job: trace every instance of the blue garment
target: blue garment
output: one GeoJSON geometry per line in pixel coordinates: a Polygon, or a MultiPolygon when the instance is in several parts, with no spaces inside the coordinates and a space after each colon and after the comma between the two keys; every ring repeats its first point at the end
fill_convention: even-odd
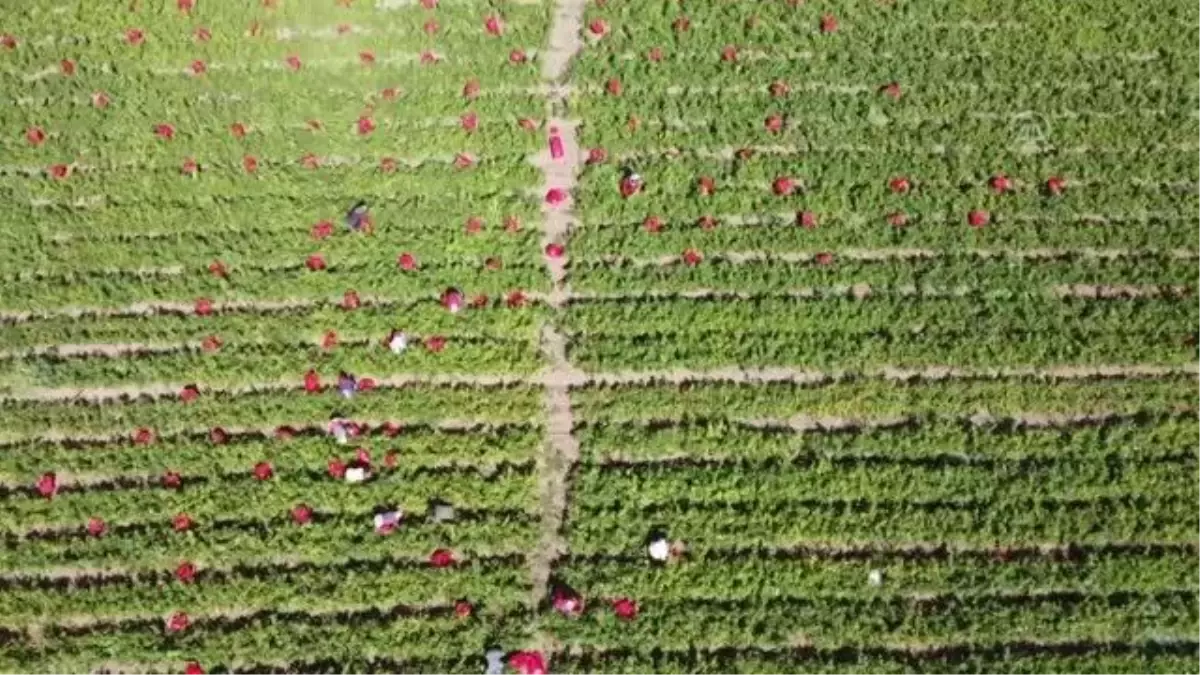
{"type": "Polygon", "coordinates": [[[346,226],[352,231],[360,231],[364,226],[367,219],[369,208],[366,202],[360,201],[353,205],[347,213],[345,217],[346,226]]]}

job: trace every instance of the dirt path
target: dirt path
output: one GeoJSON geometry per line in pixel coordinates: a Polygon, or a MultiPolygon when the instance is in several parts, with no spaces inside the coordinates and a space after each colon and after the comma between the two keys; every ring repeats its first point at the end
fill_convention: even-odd
{"type": "MultiPolygon", "coordinates": [[[[558,244],[566,249],[574,220],[572,210],[577,171],[582,159],[577,141],[577,123],[565,116],[567,90],[564,83],[572,58],[583,46],[581,35],[586,0],[556,0],[549,38],[549,47],[544,54],[542,75],[549,88],[547,99],[547,133],[561,141],[562,155],[554,158],[548,146],[531,160],[541,171],[544,178],[541,194],[546,195],[552,190],[562,190],[569,196],[565,202],[556,206],[547,204],[543,207],[542,246],[552,287],[547,303],[560,312],[570,297],[568,274],[569,249],[558,256],[548,255],[547,247],[558,244]]],[[[540,544],[531,557],[533,606],[541,605],[546,596],[555,561],[568,551],[561,529],[567,512],[570,475],[579,458],[579,446],[573,435],[574,422],[569,394],[570,385],[582,377],[568,362],[566,338],[551,320],[541,331],[541,348],[548,364],[544,379],[548,437],[539,464],[539,491],[542,516],[540,544]]],[[[540,648],[548,652],[553,650],[553,645],[543,643],[540,648]]]]}

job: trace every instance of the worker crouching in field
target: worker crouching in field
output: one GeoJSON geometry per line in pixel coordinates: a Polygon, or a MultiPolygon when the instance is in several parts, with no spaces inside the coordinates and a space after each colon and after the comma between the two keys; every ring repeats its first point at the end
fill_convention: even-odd
{"type": "Polygon", "coordinates": [[[556,584],[553,589],[551,595],[551,603],[554,609],[567,617],[572,618],[580,616],[584,609],[584,601],[581,595],[573,589],[563,584],[556,584]]]}
{"type": "Polygon", "coordinates": [[[353,397],[357,389],[357,379],[352,375],[345,372],[340,372],[338,379],[338,389],[342,397],[349,399],[353,397]]]}
{"type": "Polygon", "coordinates": [[[385,341],[385,346],[394,354],[398,355],[404,352],[408,346],[408,336],[403,332],[399,330],[392,330],[387,337],[385,341]]]}
{"type": "Polygon", "coordinates": [[[382,510],[376,513],[373,518],[375,533],[382,535],[386,535],[391,533],[400,526],[403,518],[403,512],[399,509],[394,508],[392,509],[382,510]]]}
{"type": "Polygon", "coordinates": [[[345,223],[348,229],[354,232],[370,232],[372,228],[372,223],[369,213],[369,207],[365,201],[360,201],[351,206],[345,216],[345,223]]]}
{"type": "Polygon", "coordinates": [[[656,529],[651,531],[646,540],[648,555],[653,563],[662,564],[682,558],[686,551],[686,544],[681,541],[671,541],[664,530],[656,529]]]}

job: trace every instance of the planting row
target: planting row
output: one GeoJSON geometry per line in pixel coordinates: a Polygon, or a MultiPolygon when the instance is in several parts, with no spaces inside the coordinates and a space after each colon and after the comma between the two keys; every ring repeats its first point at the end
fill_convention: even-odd
{"type": "Polygon", "coordinates": [[[257,22],[263,30],[258,39],[293,39],[293,33],[311,31],[332,37],[338,24],[346,23],[358,30],[381,31],[398,35],[410,31],[421,32],[425,22],[433,18],[456,34],[477,35],[494,41],[497,37],[488,32],[486,18],[492,16],[502,19],[503,35],[523,34],[540,41],[549,6],[541,2],[494,2],[498,9],[474,0],[428,0],[380,4],[361,2],[332,2],[309,6],[300,6],[277,1],[229,4],[205,3],[200,0],[164,0],[153,4],[142,4],[120,12],[83,2],[68,2],[61,5],[63,11],[50,14],[35,6],[16,8],[6,18],[5,31],[17,37],[21,48],[44,49],[47,37],[51,43],[66,42],[80,36],[123,36],[128,27],[142,23],[148,26],[149,36],[168,35],[202,25],[212,29],[214,44],[224,40],[239,50],[251,48],[246,33],[252,22],[257,22]]]}
{"type": "Polygon", "coordinates": [[[1010,298],[914,298],[870,297],[865,300],[842,299],[758,298],[749,300],[677,299],[636,302],[589,301],[574,304],[566,325],[571,334],[570,353],[578,364],[595,371],[642,369],[679,364],[700,368],[728,364],[795,364],[818,369],[840,368],[851,362],[859,369],[887,366],[906,367],[952,364],[956,366],[1037,366],[1058,364],[1193,363],[1197,352],[1191,340],[1196,322],[1195,308],[1184,302],[1164,300],[1116,303],[1056,300],[1039,295],[1010,298]]]}
{"type": "MultiPolygon", "coordinates": [[[[1084,284],[1183,285],[1195,281],[1195,260],[1156,253],[1116,259],[1102,259],[1079,255],[1047,260],[1017,260],[978,257],[970,254],[949,254],[933,258],[870,260],[839,258],[836,252],[814,253],[812,260],[795,263],[774,257],[734,262],[715,252],[706,257],[703,247],[697,246],[681,252],[678,260],[664,265],[655,259],[639,265],[630,261],[574,260],[571,267],[573,289],[602,292],[627,292],[631,290],[679,291],[698,289],[712,289],[748,292],[837,285],[866,284],[881,288],[916,287],[1003,289],[1021,293],[1041,293],[1057,284],[1084,284]]],[[[974,236],[964,224],[965,236],[974,236]]]]}
{"type": "Polygon", "coordinates": [[[437,299],[429,298],[406,301],[364,300],[355,311],[346,312],[338,301],[319,302],[291,309],[261,310],[222,309],[198,319],[193,311],[161,312],[148,315],[116,315],[56,316],[0,325],[0,347],[13,350],[67,344],[205,344],[205,339],[215,335],[219,341],[208,345],[218,349],[225,344],[242,344],[260,341],[298,344],[304,342],[333,348],[342,343],[360,347],[368,341],[382,343],[392,329],[399,329],[417,336],[443,335],[488,336],[511,338],[530,335],[545,313],[545,307],[525,299],[524,304],[508,303],[518,297],[505,295],[503,304],[490,302],[485,306],[452,313],[437,299]]]}
{"type": "Polygon", "coordinates": [[[723,421],[683,423],[667,426],[648,426],[641,424],[586,424],[576,429],[585,465],[619,462],[669,462],[805,460],[854,461],[953,467],[962,464],[1044,463],[1081,461],[1150,462],[1173,456],[1179,462],[1200,429],[1200,424],[1192,415],[1115,421],[1101,426],[1024,428],[1007,425],[970,427],[960,421],[914,420],[899,426],[799,434],[787,428],[756,428],[723,421]]]}
{"type": "MultiPolygon", "coordinates": [[[[750,82],[738,78],[725,85],[698,80],[691,84],[678,78],[628,75],[621,77],[613,75],[593,82],[575,84],[571,104],[585,120],[620,122],[601,138],[631,136],[629,117],[655,119],[667,114],[674,118],[722,120],[721,110],[737,111],[728,119],[742,129],[760,131],[760,138],[769,138],[762,121],[774,112],[803,120],[808,116],[843,116],[851,120],[861,117],[879,128],[897,120],[917,118],[968,119],[977,114],[1012,116],[1009,125],[1013,145],[1054,141],[1055,118],[1064,119],[1063,111],[1087,115],[1098,113],[1127,114],[1131,125],[1149,109],[1160,110],[1178,126],[1195,125],[1187,111],[1198,95],[1195,91],[1157,78],[1139,86],[1113,82],[1047,88],[1035,85],[1022,89],[1000,84],[988,85],[973,80],[933,83],[894,83],[890,78],[879,81],[827,81],[817,84],[788,83],[786,71],[758,75],[750,82]],[[795,92],[784,97],[784,87],[795,92]]],[[[1140,148],[1135,144],[1123,144],[1115,137],[1103,145],[1118,145],[1131,151],[1140,148]]],[[[706,141],[719,143],[726,140],[719,137],[706,141]]],[[[901,132],[893,137],[905,139],[901,132]]]]}
{"type": "MultiPolygon", "coordinates": [[[[214,134],[223,129],[230,139],[245,138],[248,143],[267,140],[274,134],[303,130],[312,134],[312,143],[322,143],[318,137],[326,134],[364,147],[388,140],[387,153],[399,153],[399,147],[425,148],[419,138],[398,138],[381,134],[359,135],[357,119],[371,113],[378,125],[407,123],[412,131],[441,125],[472,111],[486,124],[504,120],[517,126],[520,119],[540,120],[545,111],[542,97],[532,85],[507,83],[504,77],[467,76],[459,80],[424,78],[422,69],[401,78],[399,73],[375,82],[356,84],[335,82],[316,87],[285,79],[267,79],[249,72],[215,90],[181,74],[156,79],[152,90],[129,81],[113,91],[81,88],[64,93],[26,89],[16,105],[0,111],[0,122],[13,132],[3,140],[7,147],[28,146],[27,129],[38,126],[46,131],[48,150],[57,134],[70,128],[75,135],[90,128],[109,128],[116,137],[141,137],[156,124],[172,123],[214,134]],[[151,90],[154,98],[143,98],[151,90]]],[[[298,144],[292,150],[304,151],[298,144]]]]}
{"type": "Polygon", "coordinates": [[[613,77],[629,80],[717,85],[774,78],[795,79],[801,69],[818,74],[820,82],[883,84],[899,82],[906,94],[919,104],[929,92],[955,83],[978,82],[980,89],[1004,86],[1020,98],[1039,97],[1043,103],[1054,103],[1051,92],[1067,88],[1099,90],[1109,88],[1145,92],[1187,67],[1185,45],[1177,39],[1188,32],[1182,28],[1151,49],[1113,43],[1110,53],[1081,51],[1076,47],[1015,52],[1008,47],[1014,40],[998,31],[969,31],[939,30],[936,37],[927,35],[913,43],[913,31],[889,29],[863,50],[863,35],[816,36],[775,43],[751,37],[741,42],[728,35],[688,31],[665,43],[652,39],[631,44],[609,43],[602,39],[582,60],[578,75],[584,85],[613,77]]]}
{"type": "Polygon", "coordinates": [[[38,436],[52,429],[66,435],[101,435],[132,440],[135,428],[150,428],[159,439],[183,434],[206,433],[215,425],[231,430],[250,429],[268,432],[289,425],[314,425],[322,431],[335,410],[345,418],[373,423],[372,433],[387,431],[378,425],[385,419],[405,425],[436,424],[446,420],[466,418],[480,424],[527,423],[542,416],[542,388],[524,385],[489,388],[460,386],[408,385],[401,387],[381,387],[367,395],[357,395],[350,399],[341,398],[331,385],[336,373],[328,373],[325,381],[328,388],[322,395],[308,395],[299,387],[303,380],[298,376],[296,388],[283,392],[265,391],[235,394],[203,391],[191,403],[182,403],[178,395],[157,398],[117,399],[97,404],[84,401],[41,402],[14,400],[0,401],[0,413],[6,421],[5,430],[15,437],[38,436]]]}
{"type": "Polygon", "coordinates": [[[947,0],[912,5],[879,3],[869,0],[849,0],[834,7],[795,3],[739,4],[705,4],[679,8],[666,3],[644,3],[631,0],[611,0],[601,5],[589,5],[585,20],[586,25],[599,18],[613,26],[604,43],[615,48],[661,37],[684,41],[720,35],[734,42],[759,37],[774,44],[788,40],[808,39],[808,34],[819,31],[824,16],[834,16],[845,34],[828,35],[846,46],[901,31],[912,37],[915,31],[931,33],[904,45],[908,49],[958,36],[975,36],[981,39],[1021,41],[1022,50],[1010,50],[1017,54],[1042,54],[1038,49],[1093,49],[1119,45],[1124,40],[1143,40],[1184,33],[1196,23],[1196,11],[1184,6],[1163,6],[1150,13],[1114,0],[1071,0],[1049,6],[1028,7],[1017,0],[955,2],[947,0]],[[1121,30],[1103,30],[1110,25],[1121,25],[1121,30]],[[1046,32],[1051,39],[1033,39],[1046,32]],[[681,15],[688,21],[675,23],[681,15]]]}
{"type": "Polygon", "coordinates": [[[159,276],[141,275],[131,271],[125,275],[65,273],[58,277],[24,281],[14,279],[0,304],[4,309],[34,311],[66,307],[122,307],[148,301],[198,302],[198,317],[210,313],[202,301],[243,300],[280,300],[290,298],[340,299],[347,310],[353,310],[363,301],[380,296],[427,297],[452,289],[461,289],[464,304],[483,295],[482,305],[499,302],[513,291],[544,287],[547,282],[542,267],[529,262],[504,265],[499,269],[488,269],[486,265],[471,264],[460,267],[435,268],[418,273],[405,272],[390,254],[386,259],[366,260],[342,267],[332,261],[326,269],[312,269],[307,257],[283,269],[242,269],[223,278],[201,268],[183,276],[166,273],[159,276]]]}
{"type": "Polygon", "coordinates": [[[789,383],[752,384],[688,382],[675,387],[658,384],[635,386],[590,385],[572,390],[572,401],[577,419],[587,421],[648,420],[678,417],[680,413],[691,419],[786,419],[798,413],[817,418],[884,419],[908,415],[959,418],[982,412],[1001,417],[1034,414],[1040,415],[1127,414],[1142,412],[1195,411],[1196,376],[1180,375],[1160,378],[1106,378],[1087,381],[1013,377],[901,382],[867,378],[854,378],[837,382],[805,385],[789,383]]]}
{"type": "Polygon", "coordinates": [[[1189,639],[1195,625],[1194,593],[1181,588],[1154,593],[1132,592],[1118,587],[1109,591],[1047,593],[1011,596],[1002,594],[947,596],[931,599],[894,594],[868,599],[852,599],[839,595],[782,595],[768,599],[737,602],[706,598],[687,599],[671,598],[640,607],[637,619],[629,623],[614,619],[606,612],[579,620],[558,617],[547,622],[560,641],[569,646],[629,645],[634,648],[685,649],[699,645],[841,645],[846,644],[879,647],[907,644],[983,643],[1009,641],[1143,641],[1162,638],[1189,639]]]}
{"type": "Polygon", "coordinates": [[[227,232],[169,235],[154,239],[120,238],[74,239],[5,252],[0,258],[13,269],[29,270],[4,276],[12,282],[65,276],[73,272],[79,275],[134,275],[136,270],[184,266],[183,274],[238,275],[241,270],[302,269],[352,269],[379,259],[381,252],[393,251],[393,262],[398,269],[422,274],[441,270],[486,269],[492,271],[523,262],[537,251],[537,233],[531,229],[512,233],[482,233],[486,223],[480,218],[453,229],[443,226],[442,231],[393,226],[367,236],[334,236],[325,241],[316,241],[302,232],[247,232],[240,236],[227,232]],[[478,226],[481,230],[473,235],[468,229],[478,226]]]}
{"type": "Polygon", "coordinates": [[[0,604],[0,612],[8,625],[21,625],[48,617],[90,614],[110,619],[126,616],[164,616],[182,608],[193,614],[207,615],[233,606],[250,613],[264,610],[326,612],[345,607],[370,606],[383,597],[398,605],[452,605],[466,598],[472,615],[496,615],[506,607],[519,606],[529,600],[528,576],[520,556],[504,559],[475,559],[448,570],[429,566],[402,566],[391,558],[367,559],[351,555],[347,561],[325,565],[237,567],[223,569],[220,557],[207,563],[188,561],[175,567],[124,578],[106,578],[89,586],[18,587],[6,589],[0,604]]]}
{"type": "Polygon", "coordinates": [[[914,226],[935,218],[966,225],[967,214],[973,210],[996,211],[997,226],[1031,218],[1068,222],[1076,218],[1103,222],[1107,218],[1181,217],[1188,204],[1195,202],[1195,167],[1171,173],[1169,158],[1165,165],[1147,157],[1140,168],[1129,171],[1131,164],[1125,161],[1126,176],[1111,176],[1081,155],[1061,157],[1052,161],[1029,156],[1003,161],[958,157],[953,154],[918,154],[897,146],[823,146],[825,151],[808,154],[803,143],[795,156],[762,154],[731,162],[714,159],[658,159],[634,162],[641,180],[634,195],[622,190],[623,166],[616,160],[589,167],[579,193],[587,223],[631,223],[652,215],[677,224],[695,222],[701,215],[767,213],[809,210],[818,220],[808,226],[819,228],[823,219],[832,219],[834,225],[856,218],[877,221],[883,230],[889,213],[906,213],[914,226]],[[845,153],[857,157],[852,166],[845,162],[845,153]]]}
{"type": "Polygon", "coordinates": [[[1117,363],[1188,365],[1196,362],[1196,347],[1186,342],[1192,333],[1158,326],[1108,330],[1101,326],[1085,324],[1065,331],[1041,332],[1013,326],[981,335],[974,327],[911,330],[871,329],[863,331],[837,329],[773,329],[754,331],[729,325],[696,330],[680,329],[629,335],[585,334],[572,340],[569,353],[574,361],[587,370],[604,371],[673,367],[711,368],[731,364],[743,366],[791,365],[815,369],[835,369],[851,363],[860,368],[914,368],[952,364],[959,367],[1040,367],[1060,365],[1107,365],[1117,363]]]}
{"type": "Polygon", "coordinates": [[[1070,298],[1062,299],[1036,295],[906,298],[873,295],[860,299],[848,297],[822,299],[761,296],[738,301],[709,298],[646,298],[619,300],[591,299],[573,302],[563,324],[566,332],[583,335],[632,336],[663,332],[704,333],[726,326],[753,332],[768,331],[842,333],[890,331],[898,334],[970,328],[982,337],[999,330],[1052,331],[1086,329],[1089,333],[1129,330],[1137,326],[1161,328],[1163,332],[1184,335],[1200,321],[1200,311],[1193,303],[1163,298],[1150,298],[1116,302],[1101,302],[1070,298]]]}
{"type": "Polygon", "coordinates": [[[646,255],[673,255],[693,245],[715,250],[788,252],[848,248],[885,248],[898,247],[931,248],[951,252],[980,248],[1013,250],[1045,248],[1064,249],[1093,248],[1104,249],[1185,250],[1192,245],[1182,213],[1144,214],[1125,211],[1106,217],[1072,209],[989,213],[989,226],[968,233],[959,223],[965,223],[968,212],[941,210],[930,213],[913,212],[907,205],[886,211],[815,211],[809,203],[819,197],[806,198],[797,210],[787,210],[787,205],[764,205],[770,209],[757,214],[723,212],[695,202],[648,213],[630,220],[612,222],[602,214],[572,233],[570,249],[574,255],[594,256],[623,251],[646,255]]]}
{"type": "MultiPolygon", "coordinates": [[[[164,203],[219,201],[236,201],[251,209],[259,198],[281,199],[304,194],[325,195],[330,180],[338,183],[337,194],[353,193],[363,200],[386,191],[405,200],[424,195],[437,195],[439,199],[456,199],[463,202],[499,192],[523,193],[526,186],[534,184],[537,171],[517,158],[500,156],[466,158],[459,165],[452,161],[422,164],[416,171],[388,173],[379,169],[380,157],[358,164],[344,165],[321,170],[306,169],[299,162],[299,153],[289,157],[263,157],[238,153],[212,165],[203,157],[197,158],[198,167],[186,167],[184,158],[134,182],[129,180],[128,170],[74,170],[67,164],[47,164],[48,178],[0,177],[0,187],[18,191],[29,200],[72,201],[82,196],[102,193],[105,202],[143,207],[164,203]]],[[[354,201],[338,202],[331,205],[327,200],[325,208],[348,208],[354,201]]],[[[73,156],[58,161],[71,162],[73,156]]]]}
{"type": "Polygon", "coordinates": [[[713,646],[707,650],[687,649],[663,650],[650,643],[638,648],[582,648],[556,658],[553,665],[560,672],[613,673],[679,672],[700,673],[758,673],[769,674],[790,671],[832,673],[921,673],[946,671],[973,672],[1069,673],[1156,672],[1195,672],[1196,641],[1182,641],[1170,643],[1152,641],[1141,643],[1076,643],[1061,645],[1034,642],[1000,643],[993,645],[956,645],[945,649],[935,648],[926,652],[913,652],[905,648],[875,649],[852,646],[817,648],[790,644],[769,648],[731,644],[713,646]]]}
{"type": "MultiPolygon", "coordinates": [[[[41,570],[52,573],[68,566],[114,569],[129,573],[173,569],[182,559],[212,566],[271,564],[285,560],[328,565],[351,558],[399,557],[424,567],[433,550],[449,547],[455,559],[468,560],[481,557],[522,555],[537,544],[536,517],[509,510],[479,511],[474,518],[463,517],[461,522],[433,523],[418,516],[409,511],[400,526],[384,536],[374,530],[374,514],[394,505],[384,504],[366,511],[339,511],[333,506],[299,502],[265,519],[261,514],[240,519],[228,516],[205,520],[183,511],[165,519],[128,522],[104,520],[107,531],[99,536],[28,539],[5,547],[3,568],[19,575],[41,570]],[[311,509],[310,519],[299,525],[292,510],[311,509]]],[[[460,505],[465,513],[469,505],[460,505]]]]}
{"type": "MultiPolygon", "coordinates": [[[[23,29],[36,32],[26,36],[14,35],[20,42],[4,61],[0,76],[14,76],[69,55],[82,63],[102,61],[125,73],[155,72],[156,67],[198,59],[256,63],[282,60],[281,54],[300,56],[302,70],[306,60],[332,61],[353,59],[366,68],[390,67],[395,54],[433,49],[467,53],[473,60],[486,61],[486,57],[505,56],[515,47],[541,44],[549,20],[546,5],[511,5],[501,14],[480,6],[473,12],[457,10],[419,13],[357,12],[290,18],[269,14],[239,20],[203,13],[179,21],[135,14],[124,14],[121,26],[94,24],[83,27],[53,20],[23,29]]],[[[20,23],[6,23],[6,30],[21,30],[20,23]]]]}
{"type": "Polygon", "coordinates": [[[627,514],[628,495],[636,494],[640,510],[657,504],[681,510],[702,510],[729,513],[740,505],[803,504],[806,509],[831,509],[844,504],[849,512],[904,510],[927,505],[949,508],[963,502],[1000,506],[1015,503],[1116,501],[1132,495],[1141,500],[1184,501],[1195,491],[1189,479],[1197,467],[1195,457],[1178,448],[1174,456],[1151,459],[1103,459],[955,461],[893,461],[885,457],[800,457],[788,460],[709,462],[680,459],[677,463],[611,464],[581,469],[573,496],[573,509],[590,514],[620,511],[627,514]]]}
{"type": "Polygon", "coordinates": [[[273,238],[279,246],[299,246],[302,240],[356,251],[358,246],[370,247],[372,241],[391,241],[400,236],[408,236],[415,245],[439,235],[446,250],[459,250],[459,237],[485,242],[527,233],[536,223],[536,208],[524,194],[499,195],[469,205],[443,199],[440,194],[399,197],[372,190],[360,194],[331,185],[318,195],[302,194],[289,197],[264,196],[253,210],[225,202],[165,204],[153,210],[139,210],[136,204],[72,202],[55,208],[16,206],[9,212],[22,220],[26,231],[39,233],[41,242],[13,238],[14,258],[20,261],[30,248],[70,247],[75,242],[103,244],[114,240],[136,245],[162,243],[169,251],[175,241],[182,249],[189,241],[200,250],[216,249],[215,237],[230,243],[221,256],[233,256],[259,239],[273,238]],[[367,201],[372,221],[372,232],[354,232],[344,226],[345,211],[358,200],[367,201]],[[203,206],[209,217],[200,220],[195,217],[197,206],[203,206]]]}
{"type": "Polygon", "coordinates": [[[355,461],[358,449],[364,450],[377,468],[402,480],[406,472],[436,472],[444,469],[452,473],[455,467],[481,467],[519,465],[537,456],[543,433],[539,426],[511,426],[464,431],[446,430],[420,426],[398,430],[395,436],[369,435],[355,438],[356,446],[335,446],[327,434],[315,432],[286,440],[266,438],[260,435],[212,431],[206,438],[170,437],[150,444],[104,443],[79,448],[56,443],[34,442],[6,446],[0,461],[0,474],[14,482],[31,485],[49,468],[68,476],[93,475],[159,475],[172,470],[184,477],[247,474],[260,462],[270,462],[273,472],[286,475],[294,472],[306,475],[313,471],[355,461]]]}
{"type": "Polygon", "coordinates": [[[27,137],[9,142],[5,148],[8,165],[29,169],[43,169],[47,163],[79,161],[118,176],[140,173],[178,174],[188,171],[184,164],[189,158],[197,163],[198,177],[207,178],[212,171],[233,166],[238,174],[246,171],[240,164],[244,155],[256,157],[260,168],[293,165],[326,175],[330,168],[353,158],[363,164],[378,167],[381,175],[388,172],[411,176],[410,162],[425,158],[445,156],[450,150],[473,157],[523,155],[535,152],[543,139],[538,130],[541,123],[537,118],[483,117],[471,110],[459,116],[421,121],[363,116],[328,118],[321,121],[324,133],[307,128],[304,119],[294,123],[258,121],[251,135],[249,121],[200,127],[193,121],[162,118],[139,127],[124,118],[115,124],[89,124],[82,119],[51,127],[35,126],[26,133],[45,139],[32,144],[27,137]]]}
{"type": "Polygon", "coordinates": [[[529,611],[521,607],[506,607],[501,615],[462,619],[455,614],[453,606],[419,611],[390,606],[365,608],[358,606],[336,613],[323,614],[268,612],[241,618],[214,616],[189,620],[186,628],[171,634],[164,630],[163,619],[131,621],[115,626],[101,624],[82,630],[49,630],[36,645],[27,640],[9,642],[0,648],[0,666],[13,671],[85,672],[118,660],[125,663],[144,663],[148,658],[156,663],[184,664],[189,662],[248,667],[256,673],[268,669],[261,664],[328,660],[353,663],[367,654],[394,659],[393,664],[439,664],[431,669],[440,672],[453,659],[457,672],[477,672],[484,664],[484,646],[493,643],[521,646],[529,639],[529,611]]]}
{"type": "MultiPolygon", "coordinates": [[[[689,501],[683,498],[666,501],[627,503],[628,492],[623,490],[625,505],[598,510],[574,509],[569,527],[571,550],[585,556],[598,553],[632,555],[645,552],[644,541],[650,526],[663,525],[698,551],[735,546],[788,547],[799,541],[850,543],[866,541],[952,541],[975,546],[991,545],[998,541],[1102,543],[1112,541],[1192,542],[1198,522],[1193,495],[1156,497],[1140,495],[1069,499],[1052,496],[995,500],[966,497],[950,501],[922,501],[917,494],[905,501],[851,500],[813,500],[689,501]]],[[[690,491],[721,492],[720,482],[691,486],[690,491]]]]}
{"type": "Polygon", "coordinates": [[[200,383],[206,386],[232,386],[293,380],[299,386],[305,368],[312,367],[328,373],[332,380],[340,371],[356,375],[360,381],[359,389],[367,397],[377,379],[396,374],[477,373],[534,373],[542,364],[536,348],[536,335],[506,337],[465,335],[452,333],[427,335],[405,334],[409,345],[400,356],[383,344],[389,340],[388,333],[369,335],[346,334],[339,346],[326,349],[316,342],[262,342],[238,343],[225,341],[213,351],[191,345],[168,346],[161,351],[134,352],[117,356],[95,355],[65,357],[54,353],[0,360],[0,381],[12,386],[28,382],[47,387],[136,385],[159,382],[200,383]]]}
{"type": "Polygon", "coordinates": [[[993,557],[952,556],[947,558],[906,559],[883,550],[865,552],[861,558],[839,559],[760,555],[742,550],[730,550],[727,555],[715,550],[702,559],[682,559],[668,566],[652,566],[604,558],[593,560],[575,559],[558,570],[563,582],[594,598],[635,597],[644,605],[675,599],[719,598],[726,601],[769,600],[783,588],[796,595],[840,594],[853,599],[866,599],[896,593],[931,596],[1035,593],[1049,589],[1081,593],[1098,588],[1122,588],[1138,592],[1152,592],[1186,587],[1194,573],[1194,551],[1184,547],[1153,553],[1127,552],[1098,553],[1073,562],[1044,557],[1005,561],[1003,549],[995,549],[993,557]],[[872,576],[880,580],[879,586],[870,582],[872,576]],[[759,583],[770,578],[770,585],[759,583]]]}
{"type": "MultiPolygon", "coordinates": [[[[301,503],[316,507],[335,503],[338,509],[369,513],[374,509],[391,503],[407,512],[422,510],[430,499],[438,499],[476,509],[498,506],[532,506],[536,479],[532,459],[508,464],[450,464],[409,468],[397,457],[395,469],[376,469],[367,483],[352,483],[325,461],[294,469],[274,468],[272,454],[234,473],[187,475],[172,470],[156,475],[149,468],[134,476],[103,475],[104,481],[83,485],[64,484],[48,490],[45,476],[25,489],[0,496],[0,522],[17,525],[19,529],[76,527],[92,516],[122,522],[133,518],[166,522],[183,511],[198,519],[212,519],[235,513],[246,519],[262,519],[287,512],[301,503]]],[[[365,534],[373,531],[370,518],[362,518],[357,527],[365,534]]],[[[356,462],[354,453],[346,452],[346,461],[356,462]]],[[[336,457],[337,449],[331,442],[331,456],[336,457]]]]}

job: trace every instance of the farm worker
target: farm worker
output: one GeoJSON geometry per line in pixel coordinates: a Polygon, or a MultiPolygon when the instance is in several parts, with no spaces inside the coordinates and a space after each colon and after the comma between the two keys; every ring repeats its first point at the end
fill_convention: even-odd
{"type": "Polygon", "coordinates": [[[339,443],[343,444],[347,443],[350,433],[348,421],[342,418],[338,413],[334,413],[328,426],[328,431],[339,443]]]}
{"type": "Polygon", "coordinates": [[[345,217],[345,222],[348,228],[352,231],[361,231],[368,228],[370,224],[369,215],[369,207],[365,201],[358,201],[350,208],[345,217]]]}
{"type": "Polygon", "coordinates": [[[371,476],[371,466],[370,455],[366,449],[361,447],[356,450],[355,459],[350,462],[344,472],[344,479],[350,483],[360,483],[368,480],[371,476]]]}
{"type": "Polygon", "coordinates": [[[574,617],[578,616],[583,612],[584,604],[582,597],[574,590],[562,585],[557,585],[552,592],[552,604],[555,610],[568,617],[574,617]]]}
{"type": "Polygon", "coordinates": [[[545,675],[546,671],[544,658],[540,652],[534,651],[521,651],[512,653],[508,657],[508,666],[514,671],[520,675],[545,675]]]}
{"type": "Polygon", "coordinates": [[[338,388],[342,396],[348,399],[353,397],[357,387],[357,382],[353,375],[343,372],[339,375],[338,382],[338,388]]]}
{"type": "Polygon", "coordinates": [[[487,663],[486,675],[503,675],[505,667],[505,651],[493,648],[486,651],[485,656],[487,663]]]}
{"type": "Polygon", "coordinates": [[[393,510],[377,513],[374,517],[374,526],[376,533],[383,535],[389,534],[393,531],[400,525],[403,515],[402,511],[398,510],[393,510]]]}
{"type": "Polygon", "coordinates": [[[441,303],[446,309],[452,313],[458,313],[461,309],[464,303],[464,296],[462,292],[456,288],[451,287],[446,289],[441,296],[441,303]]]}
{"type": "Polygon", "coordinates": [[[639,174],[627,167],[619,184],[620,192],[623,198],[628,198],[639,192],[643,186],[643,181],[639,174]]]}
{"type": "Polygon", "coordinates": [[[394,354],[400,354],[405,351],[408,345],[408,337],[404,332],[397,330],[392,330],[386,341],[387,348],[394,354]]]}
{"type": "Polygon", "coordinates": [[[655,562],[664,563],[670,558],[671,552],[671,546],[664,532],[656,531],[651,534],[649,538],[648,550],[650,558],[655,562]]]}
{"type": "Polygon", "coordinates": [[[345,470],[344,477],[347,483],[360,483],[366,481],[371,475],[369,467],[357,464],[353,464],[345,470]]]}

